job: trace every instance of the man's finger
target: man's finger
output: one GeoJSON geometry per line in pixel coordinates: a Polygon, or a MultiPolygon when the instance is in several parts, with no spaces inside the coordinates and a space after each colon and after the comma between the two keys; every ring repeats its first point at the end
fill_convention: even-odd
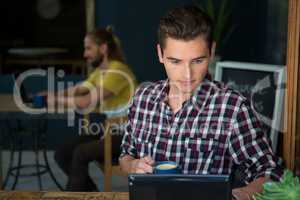
{"type": "Polygon", "coordinates": [[[141,170],[145,172],[143,173],[152,173],[153,171],[153,170],[152,166],[147,164],[147,163],[144,162],[146,161],[143,161],[139,163],[137,167],[138,170],[141,170]]]}
{"type": "Polygon", "coordinates": [[[143,158],[145,162],[149,165],[153,165],[154,164],[154,160],[149,156],[147,156],[143,158]]]}

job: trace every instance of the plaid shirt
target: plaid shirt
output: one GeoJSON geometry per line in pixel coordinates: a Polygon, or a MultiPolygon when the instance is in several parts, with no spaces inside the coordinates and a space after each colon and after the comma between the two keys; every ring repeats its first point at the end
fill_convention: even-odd
{"type": "Polygon", "coordinates": [[[122,149],[121,157],[125,155],[129,155],[135,158],[141,158],[147,155],[151,156],[155,161],[164,161],[168,160],[177,162],[183,173],[202,174],[230,174],[236,166],[242,170],[243,176],[245,183],[249,183],[254,179],[263,176],[269,177],[275,180],[279,180],[282,175],[282,169],[280,160],[273,155],[272,151],[267,139],[260,126],[260,123],[251,108],[247,99],[238,93],[223,86],[220,82],[212,82],[207,76],[203,81],[196,89],[191,98],[183,103],[182,107],[177,113],[173,113],[166,100],[168,97],[169,85],[167,80],[159,82],[142,87],[137,91],[129,110],[129,119],[121,147],[122,149]]]}

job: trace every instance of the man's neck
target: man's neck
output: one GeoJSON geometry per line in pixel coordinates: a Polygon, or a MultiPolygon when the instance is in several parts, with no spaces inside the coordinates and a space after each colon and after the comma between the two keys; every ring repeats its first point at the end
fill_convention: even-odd
{"type": "Polygon", "coordinates": [[[109,65],[108,66],[109,62],[108,60],[105,56],[105,58],[103,58],[103,60],[101,64],[100,63],[99,68],[104,70],[107,69],[108,69],[109,65]]]}
{"type": "Polygon", "coordinates": [[[170,89],[168,93],[168,103],[169,105],[172,109],[174,113],[175,113],[181,109],[182,108],[182,104],[191,97],[192,93],[183,93],[178,90],[178,88],[170,87],[170,89]]]}

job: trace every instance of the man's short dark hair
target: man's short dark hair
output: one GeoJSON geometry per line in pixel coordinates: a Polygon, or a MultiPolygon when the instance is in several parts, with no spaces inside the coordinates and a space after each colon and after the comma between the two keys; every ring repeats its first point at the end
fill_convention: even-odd
{"type": "Polygon", "coordinates": [[[199,36],[203,37],[206,41],[210,50],[213,42],[213,23],[210,17],[205,13],[197,6],[183,6],[185,7],[175,8],[170,10],[166,15],[162,17],[159,24],[158,33],[158,41],[162,49],[165,47],[165,42],[168,37],[175,39],[187,41],[192,40],[199,36]]]}

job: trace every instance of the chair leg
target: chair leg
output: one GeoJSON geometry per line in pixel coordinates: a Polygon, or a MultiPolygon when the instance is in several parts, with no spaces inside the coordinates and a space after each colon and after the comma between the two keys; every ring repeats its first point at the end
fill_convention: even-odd
{"type": "Polygon", "coordinates": [[[57,187],[62,191],[64,191],[65,190],[57,180],[54,175],[50,167],[47,154],[46,145],[45,139],[44,137],[46,136],[42,136],[42,150],[45,163],[46,169],[48,172],[50,176],[54,182],[57,187]]]}
{"type": "Polygon", "coordinates": [[[112,190],[111,185],[112,179],[111,181],[112,177],[112,173],[106,172],[104,174],[104,192],[111,192],[112,190]]]}
{"type": "Polygon", "coordinates": [[[47,170],[49,173],[49,174],[56,185],[61,191],[64,191],[65,190],[60,184],[55,177],[51,169],[48,161],[47,154],[46,150],[43,150],[43,152],[45,163],[47,170]]]}
{"type": "Polygon", "coordinates": [[[111,144],[112,140],[111,135],[111,131],[110,126],[111,128],[111,123],[109,122],[107,122],[105,130],[104,141],[104,173],[104,191],[107,192],[111,192],[112,188],[111,187],[112,169],[112,149],[111,144]]]}
{"type": "Polygon", "coordinates": [[[40,146],[39,147],[42,152],[46,170],[49,174],[51,178],[57,187],[62,191],[64,191],[65,190],[57,180],[54,175],[50,167],[48,159],[47,152],[46,132],[48,125],[48,121],[46,120],[47,121],[42,121],[42,123],[40,125],[40,130],[42,130],[38,136],[39,139],[38,140],[40,146]]]}
{"type": "Polygon", "coordinates": [[[41,175],[40,169],[39,154],[39,135],[37,134],[36,133],[35,138],[34,150],[35,158],[35,165],[37,173],[36,172],[38,184],[40,190],[42,190],[42,186],[41,175]]]}
{"type": "Polygon", "coordinates": [[[10,175],[11,175],[14,161],[14,156],[16,151],[15,142],[14,140],[16,139],[12,137],[9,139],[11,139],[11,143],[10,145],[11,147],[9,164],[7,172],[2,186],[2,190],[3,188],[4,190],[7,185],[10,175]]]}
{"type": "Polygon", "coordinates": [[[18,156],[18,161],[16,169],[17,173],[16,171],[14,182],[11,189],[14,190],[15,190],[17,183],[19,178],[21,165],[22,161],[22,146],[23,146],[22,142],[22,138],[19,138],[18,145],[19,143],[18,156]]]}

